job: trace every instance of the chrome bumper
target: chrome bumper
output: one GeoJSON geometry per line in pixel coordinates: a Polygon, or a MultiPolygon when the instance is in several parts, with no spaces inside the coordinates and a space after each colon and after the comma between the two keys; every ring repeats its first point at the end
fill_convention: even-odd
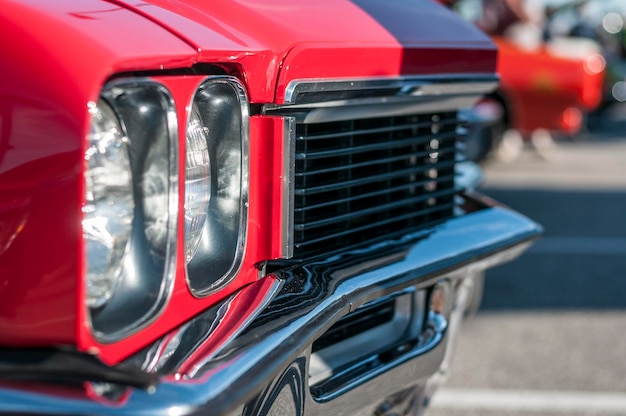
{"type": "Polygon", "coordinates": [[[418,410],[445,373],[452,342],[464,311],[464,304],[472,279],[487,268],[517,257],[541,231],[541,227],[524,217],[481,197],[465,197],[470,204],[478,208],[475,212],[457,217],[421,235],[313,263],[268,272],[263,279],[180,328],[132,358],[122,366],[139,367],[158,376],[159,381],[153,388],[141,389],[102,383],[91,383],[87,394],[63,394],[38,386],[3,384],[0,388],[0,413],[71,414],[134,414],[155,415],[208,414],[247,414],[323,415],[388,414],[398,408],[418,410]],[[410,320],[421,320],[419,335],[405,330],[386,349],[378,346],[366,355],[355,355],[355,360],[311,385],[309,374],[312,346],[341,318],[374,301],[404,296],[413,301],[443,281],[453,299],[444,310],[431,310],[421,317],[411,316],[410,320]]]}

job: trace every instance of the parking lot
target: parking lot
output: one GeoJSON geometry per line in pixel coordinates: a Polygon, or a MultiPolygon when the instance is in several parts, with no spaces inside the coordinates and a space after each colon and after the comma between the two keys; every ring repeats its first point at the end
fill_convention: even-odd
{"type": "Polygon", "coordinates": [[[558,142],[558,147],[544,157],[529,148],[513,163],[491,162],[485,166],[486,178],[484,192],[539,221],[545,228],[545,236],[518,260],[490,271],[487,277],[483,304],[477,316],[465,324],[459,339],[451,378],[445,388],[436,395],[428,416],[471,416],[626,415],[626,106],[613,106],[601,117],[592,119],[586,141],[558,142]]]}

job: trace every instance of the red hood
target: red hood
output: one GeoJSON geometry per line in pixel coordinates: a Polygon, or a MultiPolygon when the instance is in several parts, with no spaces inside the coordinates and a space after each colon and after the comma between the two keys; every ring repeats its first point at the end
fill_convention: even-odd
{"type": "Polygon", "coordinates": [[[439,4],[429,0],[319,0],[312,2],[307,0],[123,0],[124,5],[156,21],[199,51],[198,61],[240,64],[252,101],[261,102],[282,101],[284,88],[290,80],[305,78],[349,78],[427,74],[495,72],[495,49],[489,39],[472,25],[458,18],[455,14],[439,4]]]}

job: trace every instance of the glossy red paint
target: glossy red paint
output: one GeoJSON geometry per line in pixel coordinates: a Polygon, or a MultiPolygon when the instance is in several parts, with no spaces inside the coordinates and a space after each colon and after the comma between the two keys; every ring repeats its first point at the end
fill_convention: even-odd
{"type": "Polygon", "coordinates": [[[2,225],[0,259],[0,335],[3,345],[42,345],[73,344],[77,342],[76,320],[78,281],[82,271],[80,217],[82,186],[82,145],[87,126],[87,103],[96,99],[103,82],[115,72],[143,69],[166,68],[190,65],[195,53],[189,46],[152,23],[124,9],[103,2],[75,0],[60,3],[24,2],[3,2],[0,17],[0,54],[7,63],[0,67],[0,218],[2,225]]]}
{"type": "MultiPolygon", "coordinates": [[[[0,42],[0,55],[13,64],[0,67],[0,239],[0,342],[5,346],[48,346],[68,344],[98,355],[105,362],[113,365],[237,290],[258,280],[258,262],[281,256],[280,246],[283,144],[284,120],[254,115],[250,120],[249,220],[246,253],[239,275],[226,289],[201,299],[193,297],[185,283],[184,262],[178,262],[174,289],[164,311],[140,331],[119,342],[104,344],[93,338],[83,297],[83,252],[80,223],[83,188],[83,142],[89,126],[87,103],[97,100],[100,89],[109,78],[146,71],[170,90],[176,103],[179,127],[186,125],[188,100],[205,75],[157,75],[163,70],[188,70],[196,63],[212,63],[243,82],[252,103],[283,102],[285,88],[293,79],[384,77],[424,74],[493,72],[496,52],[489,40],[470,25],[459,21],[451,12],[429,0],[392,0],[384,6],[407,9],[407,18],[415,21],[398,34],[377,2],[338,0],[286,0],[230,1],[128,0],[123,8],[119,1],[71,0],[47,4],[34,0],[19,2],[5,2],[0,13],[0,38],[19,38],[21,42],[0,42]]],[[[178,258],[183,259],[183,186],[179,189],[178,258]]],[[[249,296],[232,304],[240,311],[251,305],[249,296]]],[[[180,154],[184,155],[184,129],[179,129],[180,154]]],[[[254,284],[248,292],[262,294],[264,286],[254,284]]],[[[184,164],[181,155],[179,175],[183,176],[184,164]]]]}
{"type": "Polygon", "coordinates": [[[237,334],[237,330],[246,327],[245,323],[254,318],[255,314],[268,299],[268,294],[275,290],[277,286],[277,281],[273,276],[268,276],[239,291],[229,303],[222,317],[213,330],[211,336],[188,357],[180,366],[177,373],[179,376],[184,378],[194,375],[206,361],[216,353],[226,340],[234,338],[237,334]]]}
{"type": "Polygon", "coordinates": [[[451,11],[429,0],[394,0],[383,3],[369,0],[322,0],[314,2],[303,0],[214,1],[194,0],[126,0],[125,3],[139,12],[148,13],[169,29],[199,49],[199,61],[237,63],[248,86],[252,102],[282,102],[285,87],[292,79],[311,78],[352,78],[425,74],[493,72],[496,52],[490,40],[469,23],[460,21],[451,11]],[[230,35],[229,39],[242,49],[226,51],[220,43],[214,46],[215,33],[230,35]],[[397,16],[404,16],[402,22],[397,22],[397,16]]]}
{"type": "Polygon", "coordinates": [[[281,250],[283,242],[280,237],[284,219],[281,214],[283,210],[283,202],[282,197],[285,191],[282,179],[284,174],[283,165],[286,150],[284,146],[285,119],[278,117],[253,116],[250,121],[251,141],[250,175],[249,212],[250,219],[248,227],[249,233],[248,254],[256,253],[255,257],[260,260],[277,259],[281,258],[283,254],[281,250]],[[270,232],[263,232],[263,226],[267,226],[270,232]]]}

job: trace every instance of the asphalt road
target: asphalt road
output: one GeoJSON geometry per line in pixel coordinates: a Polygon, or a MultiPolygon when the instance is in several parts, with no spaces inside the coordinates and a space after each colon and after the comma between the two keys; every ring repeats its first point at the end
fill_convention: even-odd
{"type": "Polygon", "coordinates": [[[477,316],[465,324],[460,335],[451,376],[447,386],[436,395],[427,416],[479,416],[626,415],[626,106],[615,106],[593,121],[586,139],[580,142],[557,142],[558,146],[542,156],[533,149],[526,149],[518,159],[510,163],[492,162],[485,165],[486,182],[484,192],[536,220],[546,227],[544,237],[519,259],[488,272],[483,303],[477,316]]]}

